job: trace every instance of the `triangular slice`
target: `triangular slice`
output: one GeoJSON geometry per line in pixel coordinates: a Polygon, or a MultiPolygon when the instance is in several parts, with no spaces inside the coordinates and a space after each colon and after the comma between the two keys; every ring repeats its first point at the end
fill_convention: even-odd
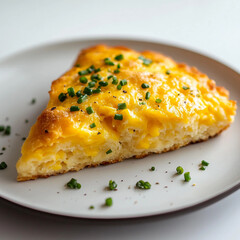
{"type": "Polygon", "coordinates": [[[218,134],[229,126],[235,117],[236,103],[228,99],[228,92],[222,87],[216,87],[215,82],[193,67],[189,67],[184,64],[178,64],[169,58],[158,53],[147,51],[140,53],[124,47],[108,47],[101,44],[81,52],[73,68],[52,83],[49,104],[39,117],[22,147],[22,155],[17,164],[18,181],[22,181],[64,173],[71,171],[77,171],[86,167],[118,162],[131,157],[139,158],[154,153],[160,153],[179,148],[193,142],[203,141],[218,134]]]}

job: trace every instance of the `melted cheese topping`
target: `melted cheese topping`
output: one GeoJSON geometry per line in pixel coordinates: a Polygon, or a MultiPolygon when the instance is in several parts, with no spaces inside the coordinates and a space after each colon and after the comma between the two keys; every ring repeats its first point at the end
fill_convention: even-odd
{"type": "MultiPolygon", "coordinates": [[[[56,162],[49,167],[56,170],[60,168],[58,159],[63,159],[65,153],[53,148],[60,143],[65,144],[79,145],[78,151],[83,152],[87,156],[96,156],[108,140],[121,141],[122,133],[128,131],[130,135],[138,131],[138,137],[134,146],[137,149],[147,149],[154,147],[153,139],[159,136],[163,128],[171,134],[171,128],[180,124],[189,125],[188,129],[191,133],[191,121],[197,121],[199,125],[211,126],[219,122],[232,122],[236,107],[235,102],[228,100],[227,90],[215,86],[215,82],[194,68],[190,68],[183,64],[178,64],[163,55],[151,52],[140,53],[121,47],[97,46],[83,51],[78,58],[74,67],[53,83],[50,93],[50,100],[47,107],[31,130],[30,134],[22,149],[22,162],[32,158],[40,160],[54,153],[56,162]],[[107,86],[101,86],[101,92],[87,96],[87,100],[80,104],[77,103],[78,97],[68,96],[63,102],[59,101],[59,95],[66,92],[71,86],[75,92],[79,91],[83,92],[88,83],[84,84],[79,81],[80,77],[79,72],[88,69],[92,64],[95,69],[100,68],[99,75],[103,81],[108,82],[107,86]],[[112,84],[113,78],[107,79],[111,75],[116,76],[119,82],[124,79],[128,81],[119,91],[116,85],[112,84]],[[118,104],[126,103],[127,109],[118,110],[118,104]],[[140,55],[153,62],[146,66],[140,55]],[[113,66],[106,64],[104,58],[109,58],[114,64],[113,66]],[[90,106],[95,112],[89,115],[85,109],[90,106]],[[78,106],[80,110],[71,112],[70,106],[78,106]],[[114,119],[115,114],[122,114],[123,120],[114,119]],[[118,61],[114,58],[119,54],[123,54],[123,59],[118,61]],[[143,83],[149,84],[149,88],[142,88],[143,83]],[[118,65],[120,64],[119,73],[114,73],[118,65]],[[150,98],[145,100],[147,91],[150,93],[150,98]],[[93,129],[89,126],[93,123],[97,124],[93,129]],[[160,104],[155,101],[161,99],[160,104]]],[[[90,81],[94,72],[84,76],[90,81]]],[[[98,80],[92,90],[97,88],[99,82],[98,80]]]]}

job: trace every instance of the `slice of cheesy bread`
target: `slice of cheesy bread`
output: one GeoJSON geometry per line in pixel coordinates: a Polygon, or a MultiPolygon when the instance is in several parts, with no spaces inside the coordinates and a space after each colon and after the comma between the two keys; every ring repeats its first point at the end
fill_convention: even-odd
{"type": "Polygon", "coordinates": [[[205,140],[218,134],[229,126],[233,120],[236,110],[236,103],[228,99],[228,91],[222,87],[216,87],[215,82],[193,67],[189,67],[184,64],[179,64],[164,55],[152,51],[137,52],[125,47],[110,47],[102,45],[98,45],[82,51],[76,61],[73,68],[52,83],[49,102],[47,107],[41,114],[32,128],[22,148],[22,155],[17,163],[18,181],[22,181],[64,173],[71,171],[77,171],[86,167],[118,162],[131,157],[141,158],[152,153],[159,153],[173,150],[191,143],[205,140]]]}

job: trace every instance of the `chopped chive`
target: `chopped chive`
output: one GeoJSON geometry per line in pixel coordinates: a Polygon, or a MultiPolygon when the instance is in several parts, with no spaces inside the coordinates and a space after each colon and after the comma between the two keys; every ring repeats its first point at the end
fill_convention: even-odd
{"type": "Polygon", "coordinates": [[[163,101],[160,99],[156,99],[155,102],[157,103],[161,103],[163,101]]]}
{"type": "Polygon", "coordinates": [[[120,81],[120,85],[122,86],[127,85],[127,81],[128,80],[124,79],[120,81]]]}
{"type": "Polygon", "coordinates": [[[204,160],[202,160],[201,164],[204,166],[208,166],[210,164],[204,160]]]}
{"type": "Polygon", "coordinates": [[[92,88],[93,87],[95,86],[95,82],[93,81],[88,83],[88,87],[92,88]]]}
{"type": "Polygon", "coordinates": [[[35,104],[36,103],[36,99],[34,97],[31,102],[31,104],[35,104]]]}
{"type": "Polygon", "coordinates": [[[90,123],[90,128],[95,128],[96,126],[95,122],[94,124],[93,122],[91,125],[90,123]]]}
{"type": "Polygon", "coordinates": [[[149,88],[149,85],[145,83],[144,83],[140,86],[145,89],[145,88],[149,88]]]}
{"type": "Polygon", "coordinates": [[[4,135],[10,135],[11,133],[11,126],[6,126],[4,133],[4,135]]]}
{"type": "Polygon", "coordinates": [[[181,87],[185,90],[191,89],[189,87],[185,86],[181,87]]]}
{"type": "Polygon", "coordinates": [[[148,59],[142,56],[139,56],[138,59],[142,60],[144,65],[149,66],[152,62],[152,60],[150,59],[148,59]]]}
{"type": "Polygon", "coordinates": [[[100,70],[102,69],[98,68],[93,71],[96,73],[102,71],[100,70]]]}
{"type": "Polygon", "coordinates": [[[80,90],[76,92],[76,96],[79,97],[82,95],[81,92],[81,90],[80,90]]]}
{"type": "Polygon", "coordinates": [[[74,97],[75,96],[75,92],[73,87],[71,87],[67,89],[67,91],[70,97],[74,97]]]}
{"type": "Polygon", "coordinates": [[[203,166],[202,166],[198,169],[203,170],[207,169],[203,166]]]}
{"type": "Polygon", "coordinates": [[[85,84],[89,81],[88,80],[84,75],[83,77],[79,77],[81,78],[79,79],[81,83],[85,84]]]}
{"type": "Polygon", "coordinates": [[[171,71],[169,70],[167,70],[166,73],[168,75],[170,75],[171,71]]]}
{"type": "Polygon", "coordinates": [[[115,114],[114,119],[117,120],[123,120],[123,115],[121,114],[115,114]]]}
{"type": "Polygon", "coordinates": [[[88,70],[81,70],[83,71],[79,71],[78,74],[81,76],[89,74],[88,70]]]}
{"type": "Polygon", "coordinates": [[[106,65],[114,66],[113,65],[115,64],[109,59],[111,58],[105,58],[104,61],[106,65]]]}
{"type": "Polygon", "coordinates": [[[95,69],[94,65],[92,65],[87,69],[88,73],[91,73],[96,70],[95,69]]]}
{"type": "Polygon", "coordinates": [[[3,132],[5,128],[2,124],[0,127],[0,132],[3,132]]]}
{"type": "Polygon", "coordinates": [[[118,80],[116,76],[113,76],[112,84],[117,85],[118,84],[118,80]]]}
{"type": "Polygon", "coordinates": [[[99,84],[101,86],[107,86],[108,84],[108,82],[104,81],[100,81],[99,84]]]}
{"type": "Polygon", "coordinates": [[[90,207],[89,205],[89,209],[92,209],[90,210],[94,209],[94,207],[92,204],[90,207]]]}
{"type": "Polygon", "coordinates": [[[109,182],[109,189],[111,190],[115,190],[117,187],[117,185],[115,181],[111,180],[109,182]]]}
{"type": "Polygon", "coordinates": [[[146,103],[144,102],[139,102],[139,105],[146,105],[146,103]]]}
{"type": "Polygon", "coordinates": [[[4,147],[2,147],[2,151],[5,151],[7,149],[4,147]]]}
{"type": "Polygon", "coordinates": [[[107,78],[108,80],[112,78],[113,76],[114,75],[109,75],[107,78]]]}
{"type": "Polygon", "coordinates": [[[184,170],[181,166],[178,166],[176,169],[178,175],[179,175],[183,174],[184,170]]]}
{"type": "Polygon", "coordinates": [[[155,167],[153,165],[150,170],[153,171],[155,171],[155,167]]]}
{"type": "Polygon", "coordinates": [[[112,153],[112,150],[110,149],[105,153],[108,154],[112,153]]]}
{"type": "Polygon", "coordinates": [[[91,77],[92,82],[93,81],[97,81],[102,79],[102,77],[98,74],[93,74],[91,77]]]}
{"type": "Polygon", "coordinates": [[[83,93],[84,93],[88,95],[92,95],[92,93],[93,93],[91,88],[87,87],[85,87],[83,93]]]}
{"type": "Polygon", "coordinates": [[[71,106],[70,109],[71,112],[78,111],[80,110],[78,106],[71,106]]]}
{"type": "Polygon", "coordinates": [[[80,104],[86,100],[87,98],[87,94],[83,95],[81,95],[77,101],[78,104],[80,104]]]}
{"type": "Polygon", "coordinates": [[[77,182],[77,180],[73,178],[67,183],[67,187],[71,189],[80,189],[81,188],[81,184],[77,182]]]}
{"type": "Polygon", "coordinates": [[[115,59],[116,60],[118,61],[123,60],[124,57],[123,54],[120,54],[116,56],[115,59]]]}
{"type": "Polygon", "coordinates": [[[99,85],[98,88],[97,88],[92,91],[94,94],[102,92],[101,91],[101,87],[99,85]]]}
{"type": "Polygon", "coordinates": [[[112,198],[107,198],[105,201],[105,205],[108,206],[112,206],[113,202],[112,198]]]}
{"type": "Polygon", "coordinates": [[[120,63],[118,63],[117,66],[118,69],[122,68],[121,67],[120,63]]]}
{"type": "Polygon", "coordinates": [[[118,90],[121,90],[122,88],[123,87],[119,84],[117,87],[118,90]]]}
{"type": "Polygon", "coordinates": [[[185,172],[184,174],[184,178],[186,182],[189,182],[191,179],[190,172],[185,172]]]}
{"type": "Polygon", "coordinates": [[[127,108],[126,103],[119,103],[118,106],[118,110],[125,109],[127,108]]]}
{"type": "Polygon", "coordinates": [[[90,106],[86,108],[86,110],[89,115],[93,113],[94,113],[94,112],[91,106],[90,106]]]}
{"type": "Polygon", "coordinates": [[[121,70],[117,69],[115,70],[114,71],[115,75],[116,74],[120,72],[120,71],[121,70]]]}
{"type": "Polygon", "coordinates": [[[7,164],[5,162],[1,162],[0,165],[0,170],[2,170],[7,168],[7,164]]]}
{"type": "Polygon", "coordinates": [[[151,96],[150,92],[147,92],[145,96],[145,99],[148,100],[149,100],[150,96],[151,96]]]}
{"type": "Polygon", "coordinates": [[[59,101],[63,102],[64,101],[65,101],[67,97],[66,93],[60,93],[58,97],[59,101]]]}
{"type": "Polygon", "coordinates": [[[145,182],[142,180],[141,180],[136,183],[136,187],[140,189],[150,189],[151,188],[151,184],[148,182],[147,181],[145,182]]]}

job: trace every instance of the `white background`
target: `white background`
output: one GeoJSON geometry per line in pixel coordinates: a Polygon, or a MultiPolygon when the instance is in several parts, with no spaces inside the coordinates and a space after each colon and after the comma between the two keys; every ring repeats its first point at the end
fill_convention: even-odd
{"type": "MultiPolygon", "coordinates": [[[[220,60],[240,72],[240,0],[144,0],[120,0],[116,1],[78,0],[58,0],[26,1],[0,0],[0,59],[19,51],[43,44],[56,41],[76,39],[84,37],[104,36],[138,37],[156,40],[171,44],[175,44],[201,52],[220,60]]],[[[109,221],[80,220],[55,216],[36,212],[19,207],[0,199],[0,239],[139,239],[186,239],[216,239],[220,240],[231,239],[240,239],[240,206],[239,202],[240,196],[240,190],[216,203],[207,207],[175,215],[133,220],[109,221]]]]}

